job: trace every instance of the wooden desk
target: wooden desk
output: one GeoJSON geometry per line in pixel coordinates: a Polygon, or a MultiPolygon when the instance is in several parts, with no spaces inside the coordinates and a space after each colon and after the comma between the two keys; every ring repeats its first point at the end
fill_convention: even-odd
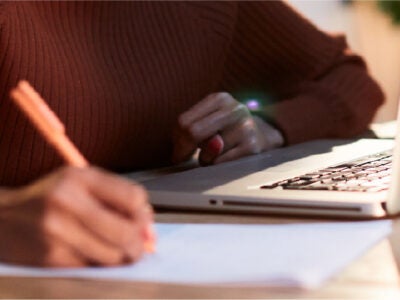
{"type": "MultiPolygon", "coordinates": [[[[369,299],[400,299],[399,277],[398,268],[400,264],[400,219],[394,221],[393,233],[390,238],[377,245],[362,257],[350,265],[337,276],[320,289],[308,291],[278,288],[232,288],[181,286],[175,285],[129,282],[100,281],[76,279],[44,279],[0,277],[0,298],[143,298],[159,298],[163,299],[170,298],[223,298],[227,299],[248,298],[283,298],[287,299],[322,298],[330,298],[341,299],[346,298],[369,299]]],[[[327,220],[297,218],[289,218],[262,216],[245,216],[220,214],[159,212],[155,219],[160,222],[229,223],[257,223],[261,224],[284,223],[324,222],[327,220]]]]}

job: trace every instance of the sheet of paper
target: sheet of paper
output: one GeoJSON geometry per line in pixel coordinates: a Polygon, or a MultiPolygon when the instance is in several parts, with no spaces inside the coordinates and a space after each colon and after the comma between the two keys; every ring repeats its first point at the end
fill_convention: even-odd
{"type": "Polygon", "coordinates": [[[140,262],[130,266],[107,268],[62,269],[47,269],[18,267],[0,264],[0,274],[12,276],[38,276],[95,278],[187,284],[226,285],[258,285],[289,286],[311,288],[318,286],[337,273],[390,233],[391,229],[391,221],[369,221],[276,225],[228,225],[206,224],[157,224],[158,238],[157,253],[145,256],[140,262]]]}

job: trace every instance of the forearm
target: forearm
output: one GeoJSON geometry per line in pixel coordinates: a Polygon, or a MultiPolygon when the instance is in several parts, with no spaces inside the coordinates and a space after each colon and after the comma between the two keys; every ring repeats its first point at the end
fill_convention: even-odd
{"type": "Polygon", "coordinates": [[[283,133],[287,144],[292,144],[318,138],[348,138],[361,133],[366,130],[378,107],[383,103],[384,95],[379,87],[368,74],[364,68],[358,65],[348,64],[343,64],[319,79],[303,83],[295,96],[266,107],[265,111],[268,116],[283,133]]]}
{"type": "Polygon", "coordinates": [[[313,139],[324,138],[347,138],[363,132],[371,121],[377,108],[383,101],[384,97],[379,87],[369,75],[362,59],[349,51],[344,37],[325,34],[280,1],[254,2],[242,5],[239,12],[240,20],[237,25],[221,83],[221,89],[231,93],[239,101],[244,102],[254,99],[260,102],[263,110],[256,114],[275,126],[283,133],[286,144],[293,144],[313,139]]]}

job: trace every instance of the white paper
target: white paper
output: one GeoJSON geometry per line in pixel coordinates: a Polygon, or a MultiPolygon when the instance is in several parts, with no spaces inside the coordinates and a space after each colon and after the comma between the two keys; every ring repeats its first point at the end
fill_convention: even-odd
{"type": "Polygon", "coordinates": [[[122,267],[71,269],[47,269],[18,267],[0,264],[0,274],[14,276],[76,277],[158,282],[183,284],[230,285],[258,285],[289,286],[309,288],[317,287],[364,253],[372,246],[389,234],[391,230],[391,221],[376,221],[345,222],[323,223],[272,225],[229,225],[207,224],[157,224],[158,238],[156,254],[147,255],[137,264],[122,267]]]}

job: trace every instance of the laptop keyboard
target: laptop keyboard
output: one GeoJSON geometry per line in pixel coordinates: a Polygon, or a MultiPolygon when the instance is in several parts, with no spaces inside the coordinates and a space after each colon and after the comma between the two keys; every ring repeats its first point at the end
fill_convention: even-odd
{"type": "Polygon", "coordinates": [[[375,154],[366,156],[355,160],[344,163],[292,178],[261,186],[262,189],[275,189],[298,190],[316,190],[339,191],[370,192],[377,192],[389,189],[392,161],[392,150],[375,154]]]}

